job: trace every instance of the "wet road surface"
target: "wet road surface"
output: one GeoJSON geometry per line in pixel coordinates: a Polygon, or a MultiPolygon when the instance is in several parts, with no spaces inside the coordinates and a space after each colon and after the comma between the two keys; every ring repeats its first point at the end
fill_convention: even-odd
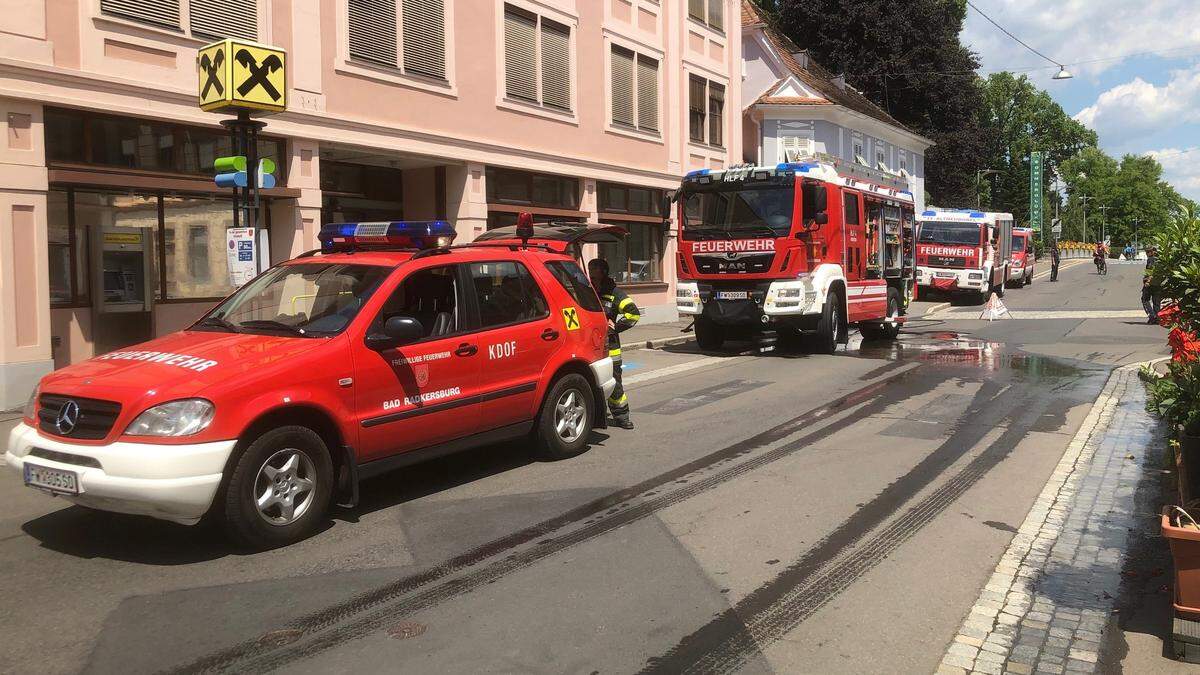
{"type": "Polygon", "coordinates": [[[1114,366],[1160,355],[1165,332],[1130,318],[1107,318],[1113,310],[1136,309],[1141,266],[1113,266],[1103,279],[1081,265],[1063,271],[1060,282],[1009,291],[1005,301],[1014,312],[1060,312],[1051,318],[978,322],[979,309],[918,302],[913,320],[895,344],[860,344],[834,356],[743,356],[735,344],[722,355],[702,355],[689,346],[629,353],[627,378],[637,429],[599,432],[589,453],[562,463],[533,463],[519,444],[486,448],[368,481],[358,510],[335,512],[325,532],[290,548],[250,555],[229,548],[216,533],[140,518],[90,512],[24,489],[10,472],[0,477],[0,629],[6,637],[0,671],[184,672],[285,670],[303,672],[930,672],[1114,366]]]}

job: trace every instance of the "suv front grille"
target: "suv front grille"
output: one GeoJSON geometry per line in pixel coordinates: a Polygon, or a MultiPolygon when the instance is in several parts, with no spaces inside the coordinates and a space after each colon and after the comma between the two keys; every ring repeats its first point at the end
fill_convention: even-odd
{"type": "Polygon", "coordinates": [[[731,259],[723,255],[719,256],[698,255],[694,256],[698,272],[704,274],[753,274],[769,272],[775,257],[774,253],[751,255],[741,254],[731,259]]]}
{"type": "Polygon", "coordinates": [[[99,440],[105,438],[113,426],[121,410],[120,404],[114,402],[49,394],[44,394],[39,397],[38,422],[40,430],[53,435],[85,440],[99,440]],[[65,433],[59,429],[57,422],[60,413],[68,401],[73,401],[79,406],[80,412],[76,425],[65,433]]]}

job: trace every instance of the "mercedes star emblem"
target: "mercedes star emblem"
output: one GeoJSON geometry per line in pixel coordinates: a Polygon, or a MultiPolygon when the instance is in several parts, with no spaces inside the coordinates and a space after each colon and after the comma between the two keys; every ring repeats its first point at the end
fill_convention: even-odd
{"type": "Polygon", "coordinates": [[[81,411],[78,403],[73,400],[69,400],[64,403],[57,416],[55,423],[57,430],[63,435],[69,435],[75,428],[79,421],[81,415],[81,411]]]}

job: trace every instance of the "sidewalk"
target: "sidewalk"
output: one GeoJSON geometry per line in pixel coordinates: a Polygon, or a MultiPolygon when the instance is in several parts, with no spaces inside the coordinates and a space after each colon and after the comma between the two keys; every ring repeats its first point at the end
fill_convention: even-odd
{"type": "Polygon", "coordinates": [[[621,334],[622,350],[627,351],[648,348],[658,348],[668,345],[685,343],[694,339],[694,332],[681,332],[693,323],[690,319],[675,322],[651,324],[638,324],[621,334]]]}
{"type": "Polygon", "coordinates": [[[1168,543],[1157,535],[1159,494],[1152,489],[1161,478],[1165,443],[1158,421],[1145,412],[1146,389],[1138,377],[1136,364],[1116,369],[966,618],[943,658],[938,673],[1073,673],[1108,672],[1137,665],[1131,672],[1182,670],[1190,667],[1165,657],[1170,629],[1170,565],[1168,553],[1166,566],[1144,571],[1146,555],[1131,555],[1131,547],[1149,548],[1163,555],[1168,543]],[[1144,605],[1148,599],[1161,615],[1131,623],[1120,608],[1144,605]],[[1147,583],[1124,583],[1139,577],[1154,578],[1149,591],[1160,598],[1128,597],[1147,593],[1147,583]],[[1151,624],[1153,635],[1142,635],[1151,624]]]}

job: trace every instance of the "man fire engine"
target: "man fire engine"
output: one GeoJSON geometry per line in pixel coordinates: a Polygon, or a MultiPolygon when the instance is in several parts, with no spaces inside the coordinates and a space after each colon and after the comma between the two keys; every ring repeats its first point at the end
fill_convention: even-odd
{"type": "Polygon", "coordinates": [[[1012,244],[1013,216],[1007,213],[990,213],[974,210],[932,208],[921,213],[916,251],[917,283],[922,288],[972,296],[979,302],[987,301],[992,292],[1003,297],[1005,283],[1008,279],[1012,244]]]}
{"type": "Polygon", "coordinates": [[[741,166],[724,171],[698,170],[687,174],[677,195],[681,208],[677,305],[679,313],[694,316],[697,341],[704,350],[718,349],[726,339],[751,338],[763,352],[773,350],[780,337],[790,340],[805,336],[812,350],[831,354],[839,343],[846,344],[848,327],[856,324],[866,338],[891,339],[897,335],[912,293],[913,197],[900,177],[823,155],[815,158],[769,166],[741,166]]]}
{"type": "Polygon", "coordinates": [[[1035,261],[1035,255],[1033,243],[1033,229],[1026,227],[1018,227],[1013,229],[1012,237],[1011,258],[1008,283],[1010,287],[1021,287],[1030,285],[1033,281],[1035,261]]]}

